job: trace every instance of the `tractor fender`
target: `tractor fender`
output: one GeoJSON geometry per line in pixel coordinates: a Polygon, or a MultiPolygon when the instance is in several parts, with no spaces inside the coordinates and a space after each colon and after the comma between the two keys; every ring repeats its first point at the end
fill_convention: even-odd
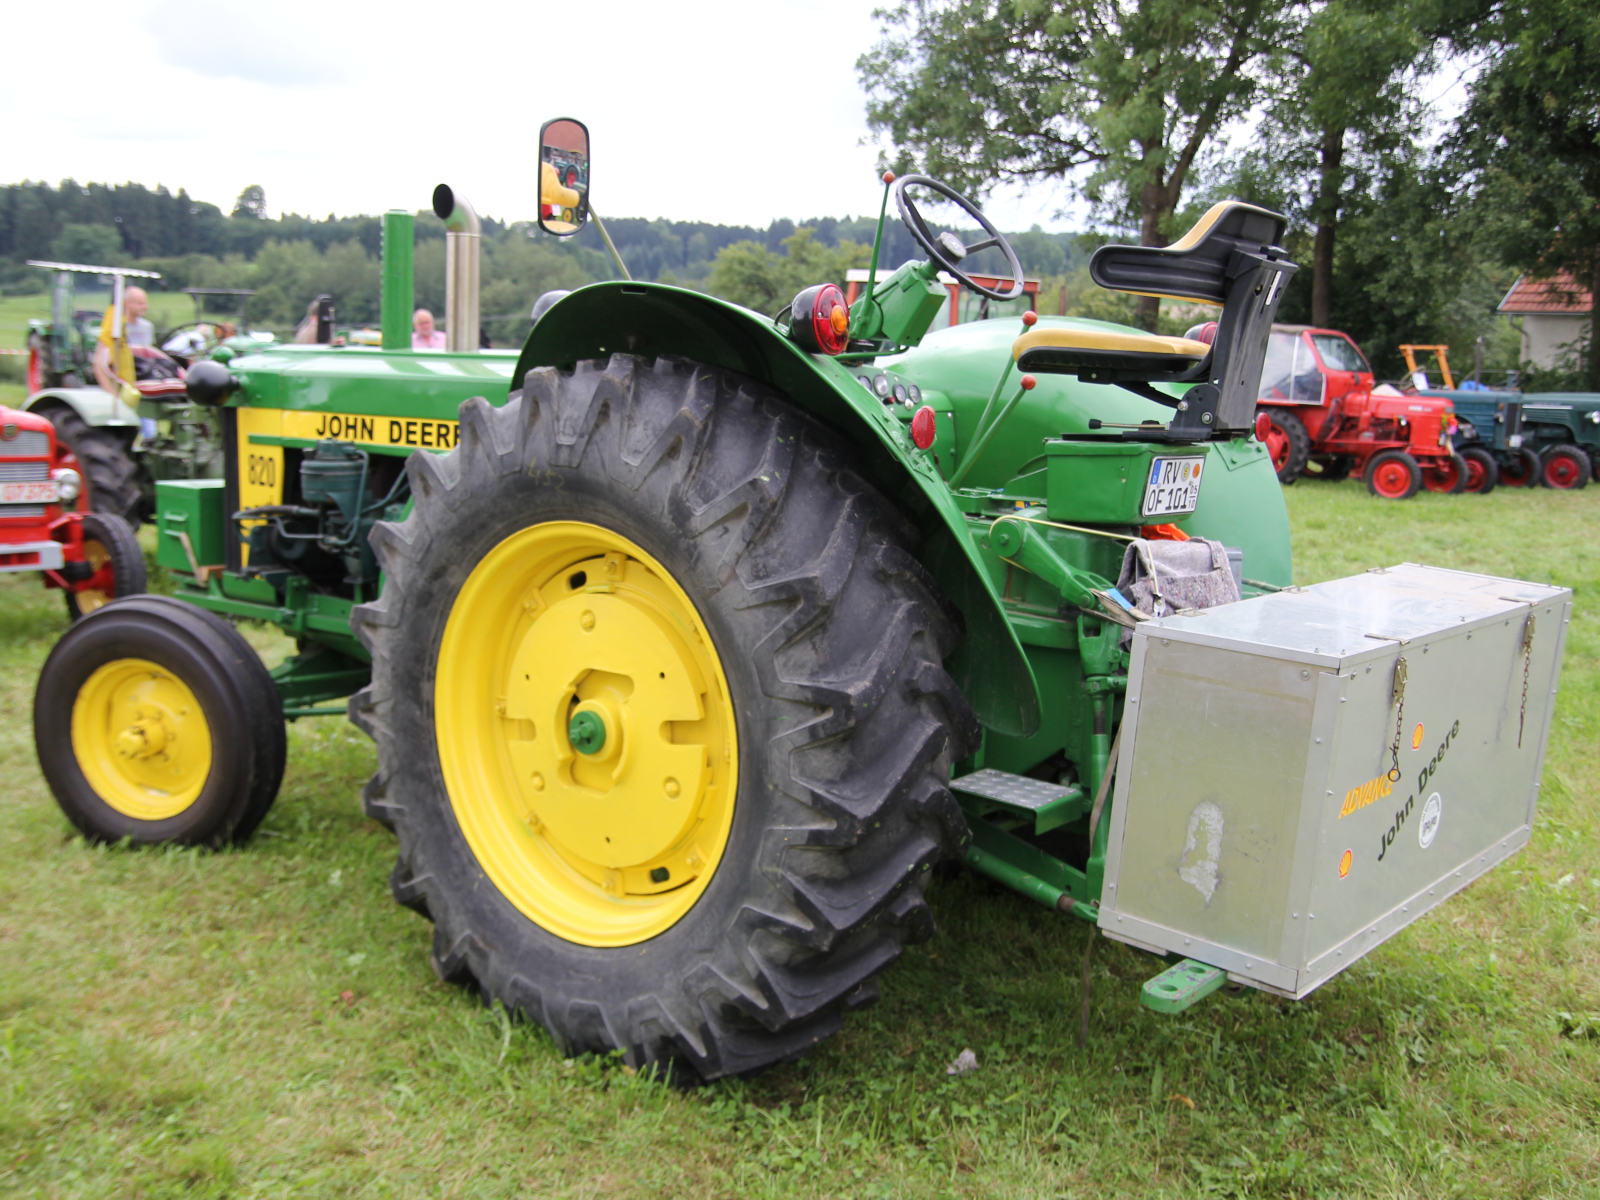
{"type": "Polygon", "coordinates": [[[26,411],[42,413],[64,407],[72,410],[91,427],[126,427],[138,429],[139,417],[137,410],[99,387],[86,388],[52,388],[44,389],[28,398],[26,411]]]}
{"type": "Polygon", "coordinates": [[[560,299],[541,316],[525,344],[511,378],[514,390],[534,367],[569,366],[580,360],[602,359],[613,352],[692,359],[736,372],[776,390],[835,432],[854,449],[869,481],[908,510],[923,532],[918,556],[965,618],[967,638],[947,667],[985,727],[1010,736],[1030,737],[1040,722],[1040,699],[1034,674],[968,533],[965,519],[928,454],[913,445],[907,427],[835,359],[803,351],[758,313],[700,293],[648,282],[609,282],[586,286],[560,299]]]}

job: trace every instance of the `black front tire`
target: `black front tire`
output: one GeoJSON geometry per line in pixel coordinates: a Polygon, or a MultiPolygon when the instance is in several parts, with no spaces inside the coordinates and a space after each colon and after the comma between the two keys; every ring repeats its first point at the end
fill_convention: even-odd
{"type": "MultiPolygon", "coordinates": [[[[53,648],[41,672],[34,699],[34,735],[42,772],[65,816],[90,840],[100,842],[171,843],[217,847],[247,839],[269,810],[281,783],[286,757],[286,737],[281,705],[268,669],[238,631],[218,616],[170,597],[144,595],[109,603],[73,625],[53,648]],[[86,685],[100,669],[128,659],[155,664],[186,687],[199,703],[211,745],[210,765],[198,794],[183,810],[162,819],[140,819],[113,805],[91,783],[74,741],[73,719],[86,685]]],[[[93,712],[85,717],[91,727],[114,725],[93,712]]]]}
{"type": "Polygon", "coordinates": [[[110,573],[110,587],[78,585],[65,591],[65,603],[70,619],[76,621],[115,599],[144,593],[148,587],[147,570],[143,551],[133,530],[120,517],[91,511],[83,516],[82,527],[86,556],[90,564],[110,573]]]}
{"type": "Polygon", "coordinates": [[[391,883],[396,899],[434,921],[433,964],[440,977],[475,985],[484,997],[545,1026],[568,1053],[621,1051],[629,1065],[687,1066],[704,1079],[745,1073],[803,1054],[840,1026],[842,1013],[876,998],[876,974],[934,928],[924,893],[933,865],[961,853],[971,834],[947,787],[951,764],[976,744],[977,722],[942,664],[959,642],[958,620],[909,549],[913,530],[851,467],[832,437],[769,390],[728,372],[690,362],[619,355],[567,371],[538,368],[500,409],[476,399],[462,406],[460,446],[450,454],[408,459],[415,508],[404,524],[378,524],[372,539],[388,578],[381,599],[355,609],[354,626],[373,654],[373,683],[351,701],[351,718],[377,741],[379,767],[363,796],[368,814],[396,829],[401,849],[391,883]],[[740,749],[736,796],[726,849],[694,907],[643,943],[608,948],[568,941],[530,918],[495,887],[464,836],[444,780],[433,701],[446,620],[475,565],[504,540],[543,522],[585,521],[629,538],[663,565],[693,602],[724,664],[740,749]]]}
{"type": "Polygon", "coordinates": [[[1559,490],[1580,490],[1587,486],[1593,475],[1593,464],[1587,453],[1578,446],[1563,444],[1550,447],[1541,456],[1539,477],[1544,487],[1559,490]]]}
{"type": "Polygon", "coordinates": [[[1498,480],[1502,486],[1522,488],[1538,486],[1540,481],[1540,461],[1537,455],[1530,449],[1524,447],[1508,450],[1498,465],[1498,480]]]}
{"type": "Polygon", "coordinates": [[[129,452],[128,446],[114,433],[89,426],[77,412],[65,406],[50,408],[45,414],[55,427],[57,436],[78,459],[90,491],[90,506],[94,511],[119,516],[135,529],[143,521],[148,507],[142,469],[129,452]]]}
{"type": "Polygon", "coordinates": [[[1499,481],[1498,467],[1492,454],[1480,446],[1470,446],[1460,451],[1460,457],[1468,464],[1468,479],[1466,490],[1476,495],[1486,495],[1493,491],[1499,481]]]}

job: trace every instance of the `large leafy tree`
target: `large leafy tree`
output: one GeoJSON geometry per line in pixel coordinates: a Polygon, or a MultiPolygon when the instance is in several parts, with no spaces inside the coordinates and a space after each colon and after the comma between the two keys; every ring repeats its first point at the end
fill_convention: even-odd
{"type": "Polygon", "coordinates": [[[1330,0],[1313,8],[1299,38],[1284,47],[1285,70],[1273,88],[1256,153],[1260,171],[1283,181],[1283,199],[1291,215],[1314,227],[1311,260],[1311,322],[1325,327],[1332,321],[1335,304],[1335,254],[1340,223],[1352,206],[1371,193],[1410,151],[1423,130],[1426,112],[1417,94],[1418,82],[1435,63],[1437,41],[1427,27],[1435,18],[1427,0],[1330,0]]]}
{"type": "MultiPolygon", "coordinates": [[[[1567,270],[1596,297],[1600,297],[1600,7],[1591,0],[1502,0],[1473,31],[1473,39],[1488,51],[1486,67],[1473,83],[1452,144],[1466,167],[1475,227],[1479,238],[1511,264],[1542,278],[1567,270]]],[[[1592,310],[1584,386],[1600,391],[1600,302],[1592,310]]]]}
{"type": "MultiPolygon", "coordinates": [[[[905,0],[881,14],[882,39],[858,61],[872,127],[890,139],[897,168],[919,167],[980,195],[1004,180],[1070,180],[1114,223],[1137,228],[1143,245],[1167,245],[1186,189],[1219,131],[1251,109],[1283,46],[1297,40],[1305,6],[1287,0],[905,0]]],[[[1154,330],[1160,302],[1145,297],[1138,308],[1141,325],[1154,330]]]]}

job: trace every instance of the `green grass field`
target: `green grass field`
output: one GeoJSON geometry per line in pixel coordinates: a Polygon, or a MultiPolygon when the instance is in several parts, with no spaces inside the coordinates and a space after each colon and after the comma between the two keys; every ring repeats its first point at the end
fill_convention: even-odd
{"type": "MultiPolygon", "coordinates": [[[[1095,951],[1093,1037],[1086,1053],[1075,1048],[1084,927],[963,874],[934,883],[940,935],[884,974],[882,999],[808,1059],[753,1078],[679,1093],[603,1060],[566,1061],[540,1030],[513,1024],[429,971],[429,925],[390,900],[391,836],[360,814],[358,791],[375,761],[370,743],[342,720],[303,721],[291,729],[288,777],[274,811],[252,844],[225,854],[92,848],[73,835],[39,778],[29,731],[38,666],[65,626],[61,602],[28,576],[0,576],[0,1192],[47,1196],[1078,1197],[1563,1197],[1600,1194],[1600,738],[1600,489],[1373,501],[1357,483],[1288,488],[1301,582],[1409,560],[1567,584],[1578,593],[1533,845],[1298,1005],[1252,991],[1216,996],[1177,1018],[1141,1009],[1137,987],[1160,968],[1151,957],[1106,941],[1095,951]],[[952,1078],[944,1066],[970,1046],[980,1069],[952,1078]]],[[[248,633],[270,661],[289,646],[276,632],[248,633]]]]}

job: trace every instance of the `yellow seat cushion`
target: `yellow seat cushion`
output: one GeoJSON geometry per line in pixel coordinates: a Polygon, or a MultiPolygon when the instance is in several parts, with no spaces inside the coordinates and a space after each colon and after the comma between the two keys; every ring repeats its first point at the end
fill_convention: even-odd
{"type": "Polygon", "coordinates": [[[1051,326],[1035,328],[1015,340],[1012,355],[1022,369],[1060,373],[1103,370],[1168,372],[1184,372],[1202,362],[1211,351],[1210,345],[1191,339],[1121,330],[1051,326]]]}

